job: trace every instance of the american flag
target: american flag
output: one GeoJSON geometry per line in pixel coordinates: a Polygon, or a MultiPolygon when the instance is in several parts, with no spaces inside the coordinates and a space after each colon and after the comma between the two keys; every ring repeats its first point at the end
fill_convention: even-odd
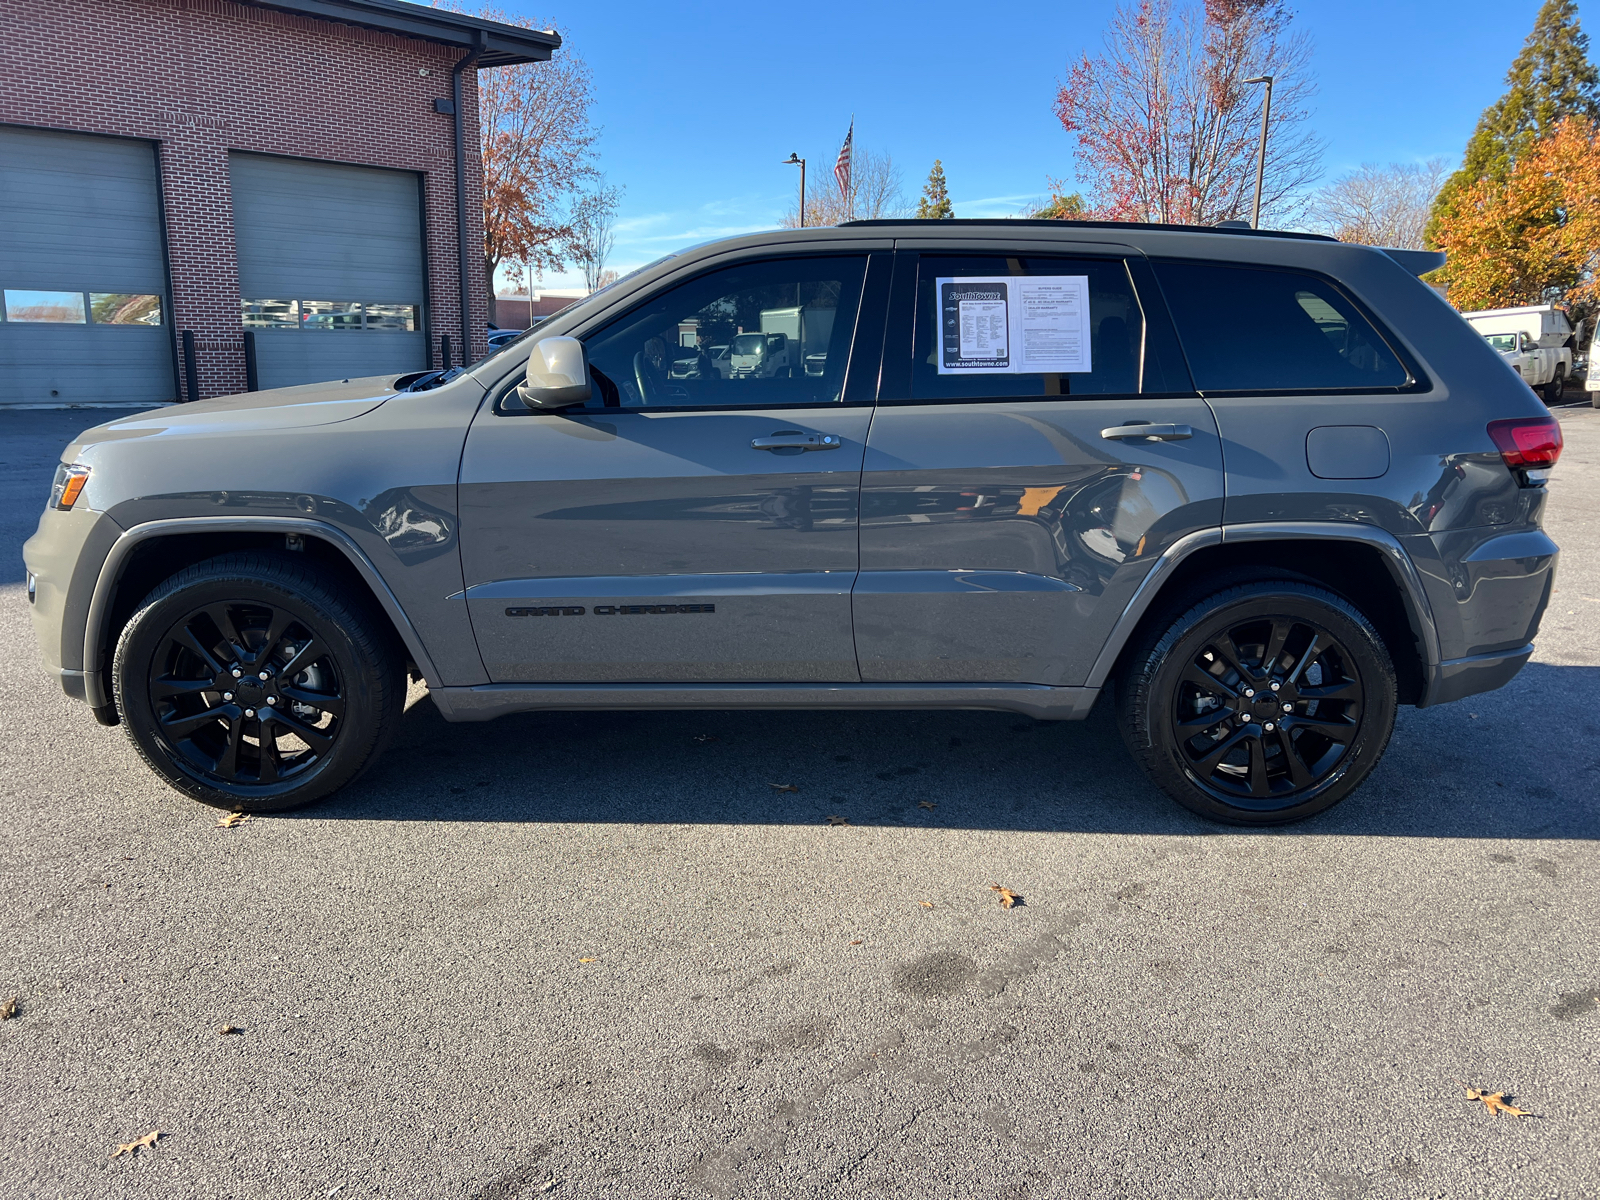
{"type": "Polygon", "coordinates": [[[853,117],[834,169],[834,174],[840,190],[842,198],[847,205],[850,197],[851,168],[853,136],[853,117]]]}

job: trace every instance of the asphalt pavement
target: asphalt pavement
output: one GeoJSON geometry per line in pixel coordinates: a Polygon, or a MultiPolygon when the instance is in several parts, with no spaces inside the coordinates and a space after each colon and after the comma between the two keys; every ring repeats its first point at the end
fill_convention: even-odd
{"type": "Polygon", "coordinates": [[[17,996],[17,1016],[0,1023],[0,1197],[149,1198],[906,1197],[1590,1198],[1600,1189],[1600,410],[1560,408],[1568,445],[1553,478],[1547,527],[1564,552],[1534,662],[1505,690],[1432,710],[1403,710],[1389,752],[1366,787],[1329,814],[1286,830],[1242,831],[1194,819],[1146,783],[1124,753],[1105,706],[1080,725],[979,713],[556,714],[451,727],[415,688],[399,747],[359,783],[316,807],[227,828],[144,770],[121,730],[101,728],[40,671],[18,563],[63,444],[101,413],[0,412],[0,1001],[17,996]],[[1536,1115],[1496,1116],[1465,1098],[1464,1080],[1536,1115]],[[156,1145],[113,1157],[115,1148],[159,1129],[156,1145]],[[1007,910],[990,884],[1023,895],[1007,910]]]}

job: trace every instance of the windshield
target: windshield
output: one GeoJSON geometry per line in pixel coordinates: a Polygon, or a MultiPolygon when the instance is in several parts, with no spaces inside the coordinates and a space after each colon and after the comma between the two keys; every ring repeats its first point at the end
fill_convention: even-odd
{"type": "Polygon", "coordinates": [[[1485,335],[1487,343],[1494,349],[1501,352],[1509,352],[1517,350],[1517,336],[1513,334],[1493,334],[1485,335]]]}
{"type": "Polygon", "coordinates": [[[765,335],[757,333],[750,333],[737,335],[731,343],[731,355],[753,355],[760,356],[765,350],[765,335]]]}

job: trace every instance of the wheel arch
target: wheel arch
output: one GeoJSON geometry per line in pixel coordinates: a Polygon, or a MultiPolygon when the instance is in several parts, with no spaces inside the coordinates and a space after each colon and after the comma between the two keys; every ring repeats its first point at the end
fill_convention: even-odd
{"type": "Polygon", "coordinates": [[[1441,663],[1438,636],[1418,571],[1397,539],[1381,529],[1340,523],[1286,522],[1232,526],[1196,533],[1175,543],[1147,574],[1092,667],[1086,686],[1101,687],[1117,672],[1123,652],[1151,622],[1162,619],[1171,601],[1210,576],[1255,567],[1293,572],[1345,598],[1370,618],[1389,650],[1399,680],[1401,704],[1420,704],[1441,663]]]}
{"type": "Polygon", "coordinates": [[[363,590],[383,612],[411,663],[431,683],[439,678],[419,635],[374,563],[346,533],[321,521],[293,518],[259,517],[255,518],[183,518],[155,521],[130,528],[114,543],[100,571],[90,603],[86,623],[83,659],[86,699],[99,715],[112,704],[109,683],[110,651],[141,599],[162,581],[183,568],[232,550],[287,550],[290,534],[299,536],[304,553],[343,579],[346,585],[363,590]]]}

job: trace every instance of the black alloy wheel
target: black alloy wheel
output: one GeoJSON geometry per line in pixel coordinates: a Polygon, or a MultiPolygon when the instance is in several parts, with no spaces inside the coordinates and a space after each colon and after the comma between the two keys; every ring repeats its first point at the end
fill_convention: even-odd
{"type": "Polygon", "coordinates": [[[336,664],[308,628],[289,611],[263,602],[221,601],[186,614],[167,631],[156,654],[149,682],[150,701],[157,717],[157,737],[203,778],[225,785],[268,785],[293,780],[328,759],[340,734],[346,705],[336,664]]]}
{"type": "Polygon", "coordinates": [[[1365,616],[1345,599],[1304,581],[1257,579],[1186,601],[1133,646],[1116,689],[1124,739],[1154,782],[1184,806],[1211,818],[1241,824],[1275,824],[1301,819],[1327,809],[1353,791],[1377,765],[1392,730],[1398,698],[1397,679],[1385,644],[1365,616]]]}
{"type": "Polygon", "coordinates": [[[381,752],[398,726],[405,696],[401,653],[391,628],[376,607],[299,554],[240,553],[209,560],[179,572],[148,595],[121,632],[112,669],[117,705],[124,725],[144,761],[176,789],[213,806],[248,812],[278,811],[316,800],[356,778],[381,752]]]}

